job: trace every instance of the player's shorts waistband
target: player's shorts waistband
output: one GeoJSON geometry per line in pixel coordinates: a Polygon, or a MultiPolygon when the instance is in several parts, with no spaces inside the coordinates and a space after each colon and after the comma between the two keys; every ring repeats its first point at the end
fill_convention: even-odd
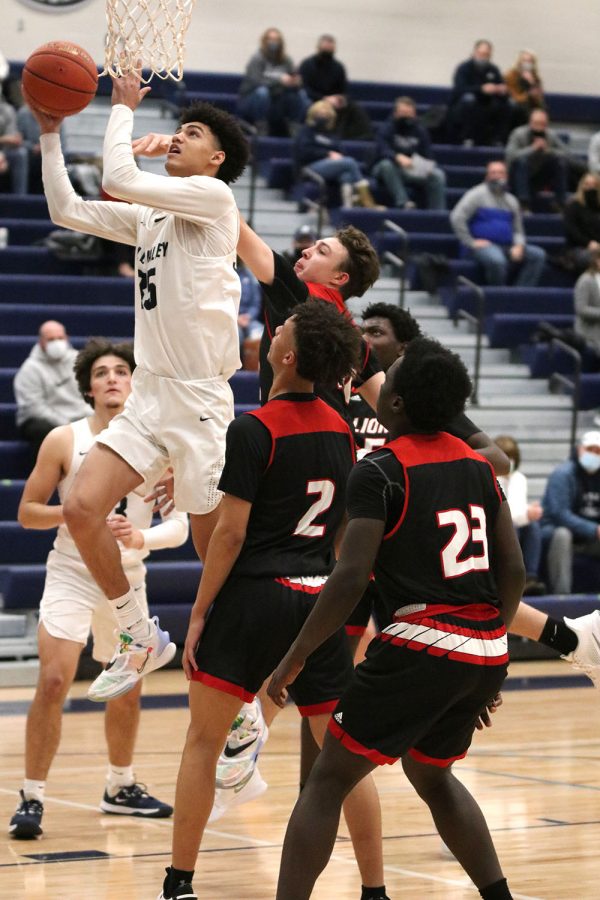
{"type": "Polygon", "coordinates": [[[180,384],[195,386],[217,383],[228,383],[228,378],[224,375],[217,375],[206,378],[198,379],[186,379],[176,376],[169,376],[153,372],[139,364],[135,369],[143,373],[168,382],[174,382],[180,384]]]}
{"type": "Polygon", "coordinates": [[[295,590],[307,593],[320,593],[329,576],[294,576],[292,577],[281,577],[275,578],[276,582],[295,590]]]}
{"type": "Polygon", "coordinates": [[[495,619],[500,616],[500,611],[490,603],[473,603],[461,605],[454,605],[440,602],[408,604],[397,609],[394,614],[394,621],[412,621],[419,620],[426,616],[449,615],[470,620],[483,622],[495,619]]]}

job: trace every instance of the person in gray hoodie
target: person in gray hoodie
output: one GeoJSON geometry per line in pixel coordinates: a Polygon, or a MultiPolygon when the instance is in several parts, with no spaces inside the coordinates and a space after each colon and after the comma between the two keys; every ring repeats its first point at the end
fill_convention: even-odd
{"type": "Polygon", "coordinates": [[[67,424],[90,414],[89,408],[81,397],[74,375],[73,366],[77,351],[69,343],[65,327],[59,322],[50,319],[41,325],[38,332],[39,338],[27,358],[16,373],[13,383],[14,396],[17,404],[16,421],[19,437],[29,442],[35,458],[44,438],[55,426],[67,424]]]}

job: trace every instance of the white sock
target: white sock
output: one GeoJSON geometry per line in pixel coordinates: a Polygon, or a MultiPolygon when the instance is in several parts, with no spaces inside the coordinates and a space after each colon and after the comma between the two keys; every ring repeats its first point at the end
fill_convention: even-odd
{"type": "Polygon", "coordinates": [[[121,767],[114,766],[109,763],[107,770],[106,787],[109,796],[114,797],[122,787],[130,786],[135,783],[135,777],[132,765],[121,767]]]}
{"type": "Polygon", "coordinates": [[[23,792],[26,800],[36,800],[43,804],[44,799],[46,782],[33,779],[29,779],[25,778],[23,782],[23,792]]]}
{"type": "Polygon", "coordinates": [[[136,640],[147,640],[152,632],[150,625],[145,613],[141,608],[137,601],[133,588],[130,588],[126,594],[111,601],[120,627],[129,634],[136,640]]]}

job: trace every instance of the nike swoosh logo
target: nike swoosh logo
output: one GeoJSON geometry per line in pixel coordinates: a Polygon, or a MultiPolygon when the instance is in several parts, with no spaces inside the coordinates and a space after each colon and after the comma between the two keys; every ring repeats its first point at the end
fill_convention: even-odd
{"type": "Polygon", "coordinates": [[[154,224],[158,223],[164,220],[168,216],[164,215],[163,216],[157,217],[154,218],[154,224]]]}
{"type": "Polygon", "coordinates": [[[200,416],[199,419],[202,422],[214,418],[211,416],[200,416]]]}
{"type": "Polygon", "coordinates": [[[242,752],[248,749],[252,744],[256,742],[256,738],[253,738],[252,740],[246,743],[235,748],[231,748],[226,745],[223,751],[223,755],[229,758],[234,758],[242,752]]]}
{"type": "Polygon", "coordinates": [[[116,605],[116,609],[120,610],[121,609],[125,607],[123,606],[126,606],[128,601],[125,602],[127,603],[120,605],[122,606],[116,605]]]}
{"type": "Polygon", "coordinates": [[[144,660],[144,661],[140,667],[136,669],[137,673],[140,675],[142,674],[145,668],[151,653],[152,649],[153,648],[149,647],[147,649],[147,654],[144,660]]]}
{"type": "Polygon", "coordinates": [[[79,455],[86,455],[88,451],[79,451],[79,455]]]}

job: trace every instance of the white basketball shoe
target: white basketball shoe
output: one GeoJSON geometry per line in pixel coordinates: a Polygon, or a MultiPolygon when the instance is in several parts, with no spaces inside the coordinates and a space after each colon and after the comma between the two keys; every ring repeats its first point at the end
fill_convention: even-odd
{"type": "Polygon", "coordinates": [[[597,609],[591,613],[574,619],[564,618],[566,625],[577,635],[578,641],[577,648],[562,658],[571,662],[574,667],[583,671],[589,677],[596,687],[600,689],[600,613],[597,609]]]}

